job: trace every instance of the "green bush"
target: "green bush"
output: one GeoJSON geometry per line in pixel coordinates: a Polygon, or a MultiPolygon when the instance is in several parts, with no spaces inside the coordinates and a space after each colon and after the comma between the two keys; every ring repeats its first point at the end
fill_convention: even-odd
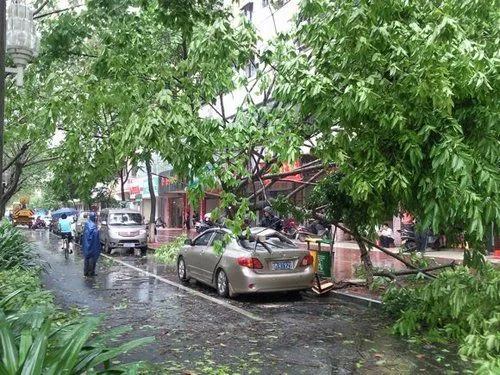
{"type": "Polygon", "coordinates": [[[0,221],[0,270],[9,269],[15,267],[20,267],[24,269],[30,269],[37,266],[31,246],[21,232],[6,221],[0,221]]]}
{"type": "Polygon", "coordinates": [[[393,328],[394,332],[401,335],[408,336],[418,333],[424,333],[426,338],[432,340],[456,340],[459,344],[459,354],[473,359],[479,366],[478,373],[500,373],[500,271],[488,264],[481,273],[476,273],[463,266],[441,272],[437,278],[426,284],[407,289],[394,287],[388,290],[384,296],[385,311],[398,318],[393,328]]]}
{"type": "Polygon", "coordinates": [[[0,365],[0,373],[8,375],[21,374],[35,375],[40,374],[99,374],[124,373],[133,374],[137,373],[138,364],[131,364],[118,366],[112,365],[111,360],[123,353],[143,344],[154,341],[152,337],[138,339],[121,345],[117,347],[108,347],[108,342],[129,329],[123,328],[94,338],[90,337],[99,324],[99,319],[92,317],[85,317],[78,321],[60,325],[56,324],[51,315],[45,308],[36,307],[22,313],[17,313],[7,316],[0,305],[0,352],[2,353],[0,365]]]}
{"type": "Polygon", "coordinates": [[[154,257],[157,261],[168,265],[172,265],[176,263],[178,254],[180,249],[185,243],[187,236],[183,235],[177,237],[169,243],[162,244],[155,252],[154,257]]]}
{"type": "Polygon", "coordinates": [[[53,296],[49,291],[43,290],[39,276],[39,271],[35,269],[27,271],[17,267],[6,270],[0,270],[0,285],[3,285],[0,289],[0,300],[18,290],[16,297],[10,299],[6,307],[12,310],[26,310],[39,305],[51,306],[53,301],[53,296]]]}

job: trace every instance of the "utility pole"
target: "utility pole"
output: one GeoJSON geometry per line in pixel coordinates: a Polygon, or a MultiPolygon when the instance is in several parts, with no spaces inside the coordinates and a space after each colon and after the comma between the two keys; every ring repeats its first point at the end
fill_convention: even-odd
{"type": "Polygon", "coordinates": [[[4,193],[3,166],[4,142],[4,127],[5,123],[4,118],[5,96],[5,72],[6,38],[6,0],[0,0],[0,211],[1,219],[5,213],[5,206],[6,202],[3,201],[4,193]]]}

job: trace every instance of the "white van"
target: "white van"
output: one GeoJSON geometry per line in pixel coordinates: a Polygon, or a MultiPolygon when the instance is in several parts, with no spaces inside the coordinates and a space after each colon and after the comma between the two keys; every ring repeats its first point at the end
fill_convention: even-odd
{"type": "Polygon", "coordinates": [[[147,231],[140,212],[129,209],[119,209],[109,208],[101,211],[100,218],[100,239],[104,253],[111,253],[112,248],[127,248],[131,249],[138,248],[141,250],[141,254],[145,255],[147,251],[147,231]]]}

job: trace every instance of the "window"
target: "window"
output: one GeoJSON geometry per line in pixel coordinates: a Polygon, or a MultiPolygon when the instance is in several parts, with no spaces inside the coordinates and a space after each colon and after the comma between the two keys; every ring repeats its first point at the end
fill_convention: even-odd
{"type": "Polygon", "coordinates": [[[142,217],[140,213],[111,213],[109,216],[109,225],[141,225],[142,223],[142,217]]]}
{"type": "Polygon", "coordinates": [[[213,233],[211,230],[210,232],[208,232],[204,233],[195,240],[194,243],[195,246],[207,246],[213,233]]]}
{"type": "Polygon", "coordinates": [[[229,242],[228,243],[228,238],[226,237],[227,233],[223,232],[217,232],[214,236],[211,242],[211,246],[214,246],[217,241],[221,241],[222,243],[223,248],[225,248],[229,242]]]}
{"type": "Polygon", "coordinates": [[[241,12],[251,21],[252,21],[253,7],[253,2],[250,2],[241,8],[241,12]]]}
{"type": "MultiPolygon", "coordinates": [[[[271,233],[265,235],[264,245],[259,241],[256,245],[257,236],[251,236],[248,238],[241,237],[239,241],[241,246],[248,249],[255,249],[259,250],[266,249],[273,251],[274,250],[285,249],[298,248],[295,244],[286,237],[280,234],[279,232],[274,231],[271,233]]],[[[258,240],[262,241],[263,237],[258,240]]]]}
{"type": "Polygon", "coordinates": [[[262,0],[262,6],[263,8],[269,6],[269,0],[262,0]]]}

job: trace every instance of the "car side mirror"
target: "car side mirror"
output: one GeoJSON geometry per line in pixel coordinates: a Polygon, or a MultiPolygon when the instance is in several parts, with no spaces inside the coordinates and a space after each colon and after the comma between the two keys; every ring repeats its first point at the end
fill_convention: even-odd
{"type": "Polygon", "coordinates": [[[186,244],[184,245],[188,245],[193,246],[193,243],[191,239],[189,238],[187,238],[184,243],[186,244]]]}

